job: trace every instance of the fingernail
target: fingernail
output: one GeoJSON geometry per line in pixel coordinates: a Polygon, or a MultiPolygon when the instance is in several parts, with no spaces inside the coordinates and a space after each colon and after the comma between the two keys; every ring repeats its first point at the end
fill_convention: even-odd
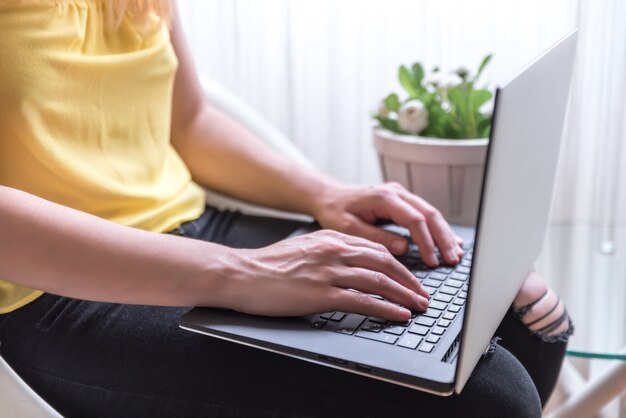
{"type": "Polygon", "coordinates": [[[455,250],[450,250],[448,253],[448,255],[449,259],[455,263],[459,261],[459,257],[458,252],[453,251],[455,250]]]}
{"type": "Polygon", "coordinates": [[[403,253],[405,250],[405,241],[401,239],[399,239],[393,241],[391,247],[392,247],[392,251],[397,254],[403,253]]]}
{"type": "Polygon", "coordinates": [[[420,296],[419,298],[420,306],[420,307],[425,310],[427,309],[429,304],[428,299],[425,298],[420,296]]]}
{"type": "Polygon", "coordinates": [[[407,320],[411,318],[411,314],[410,310],[404,308],[400,308],[401,313],[406,320],[407,320]]]}

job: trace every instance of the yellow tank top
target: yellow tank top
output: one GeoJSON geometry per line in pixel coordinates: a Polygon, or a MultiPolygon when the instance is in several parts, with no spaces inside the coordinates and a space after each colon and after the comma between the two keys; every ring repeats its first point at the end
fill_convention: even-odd
{"type": "MultiPolygon", "coordinates": [[[[125,225],[157,232],[167,231],[200,215],[204,207],[204,192],[191,181],[189,172],[169,141],[173,81],[177,66],[177,60],[170,42],[167,24],[158,24],[154,30],[145,31],[126,20],[117,30],[105,30],[100,0],[61,1],[43,0],[32,3],[0,0],[0,184],[25,191],[51,201],[125,225]]],[[[0,313],[12,311],[37,298],[42,292],[22,287],[0,280],[0,313]]]]}

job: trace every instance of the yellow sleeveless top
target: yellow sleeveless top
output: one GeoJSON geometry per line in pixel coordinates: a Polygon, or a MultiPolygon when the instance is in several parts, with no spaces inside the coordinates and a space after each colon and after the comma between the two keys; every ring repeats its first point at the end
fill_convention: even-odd
{"type": "MultiPolygon", "coordinates": [[[[170,42],[168,26],[155,20],[155,29],[146,31],[127,20],[116,30],[105,30],[100,0],[55,1],[43,0],[32,3],[0,0],[0,184],[25,191],[51,201],[125,225],[157,232],[167,231],[200,215],[204,207],[204,192],[191,181],[190,173],[169,141],[173,82],[178,63],[170,42]]],[[[37,298],[43,292],[22,287],[0,280],[0,313],[10,312],[37,298]]]]}

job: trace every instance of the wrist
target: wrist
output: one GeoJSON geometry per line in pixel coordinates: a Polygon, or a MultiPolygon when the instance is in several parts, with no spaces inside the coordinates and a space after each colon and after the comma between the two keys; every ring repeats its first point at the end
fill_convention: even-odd
{"type": "Polygon", "coordinates": [[[237,255],[238,250],[207,242],[198,241],[198,254],[194,257],[195,261],[189,273],[184,276],[182,284],[179,289],[185,306],[194,306],[224,308],[232,308],[232,295],[237,293],[233,290],[235,283],[235,278],[239,276],[240,267],[237,255]]]}
{"type": "Polygon", "coordinates": [[[319,221],[333,204],[337,200],[337,196],[341,194],[341,190],[345,187],[340,182],[329,177],[321,176],[315,186],[308,189],[309,193],[309,209],[307,213],[314,218],[319,221]]]}

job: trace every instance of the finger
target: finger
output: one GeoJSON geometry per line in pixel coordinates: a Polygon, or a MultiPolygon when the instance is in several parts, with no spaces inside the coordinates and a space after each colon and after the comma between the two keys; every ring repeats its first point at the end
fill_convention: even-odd
{"type": "Polygon", "coordinates": [[[374,271],[361,268],[352,268],[346,270],[344,275],[333,279],[333,285],[347,289],[354,289],[366,293],[379,295],[388,300],[416,310],[423,311],[427,309],[428,305],[428,299],[401,285],[384,274],[378,271],[374,271]]]}
{"type": "Polygon", "coordinates": [[[404,254],[408,248],[408,241],[398,235],[375,226],[371,225],[355,216],[351,224],[347,233],[364,238],[370,241],[378,243],[384,246],[392,253],[396,255],[404,254]]]}
{"type": "Polygon", "coordinates": [[[453,264],[457,264],[460,260],[458,253],[458,249],[459,244],[457,240],[457,236],[442,215],[437,211],[431,205],[421,198],[408,192],[403,192],[400,197],[417,210],[426,215],[426,223],[434,241],[439,249],[443,259],[446,263],[453,264]]]}
{"type": "MultiPolygon", "coordinates": [[[[377,251],[387,251],[385,248],[381,247],[381,244],[365,238],[356,235],[346,231],[345,233],[333,230],[324,230],[324,232],[333,236],[346,244],[350,246],[368,248],[377,251]]],[[[349,227],[345,229],[352,229],[349,227]]]]}
{"type": "Polygon", "coordinates": [[[338,289],[333,295],[332,305],[331,310],[362,314],[362,315],[379,317],[398,322],[404,322],[410,320],[411,316],[411,311],[403,307],[394,305],[394,304],[376,299],[366,294],[345,289],[338,289]]]}
{"type": "Polygon", "coordinates": [[[344,254],[344,263],[351,267],[367,269],[367,270],[381,272],[403,286],[428,299],[429,294],[418,279],[402,264],[387,252],[383,253],[377,252],[367,249],[362,249],[344,254]]]}
{"type": "Polygon", "coordinates": [[[414,242],[418,245],[422,258],[426,264],[432,267],[438,266],[439,264],[435,251],[435,245],[424,216],[418,210],[408,203],[398,195],[394,197],[381,200],[386,203],[374,206],[377,218],[390,219],[397,224],[406,228],[411,232],[411,236],[414,242]]]}

